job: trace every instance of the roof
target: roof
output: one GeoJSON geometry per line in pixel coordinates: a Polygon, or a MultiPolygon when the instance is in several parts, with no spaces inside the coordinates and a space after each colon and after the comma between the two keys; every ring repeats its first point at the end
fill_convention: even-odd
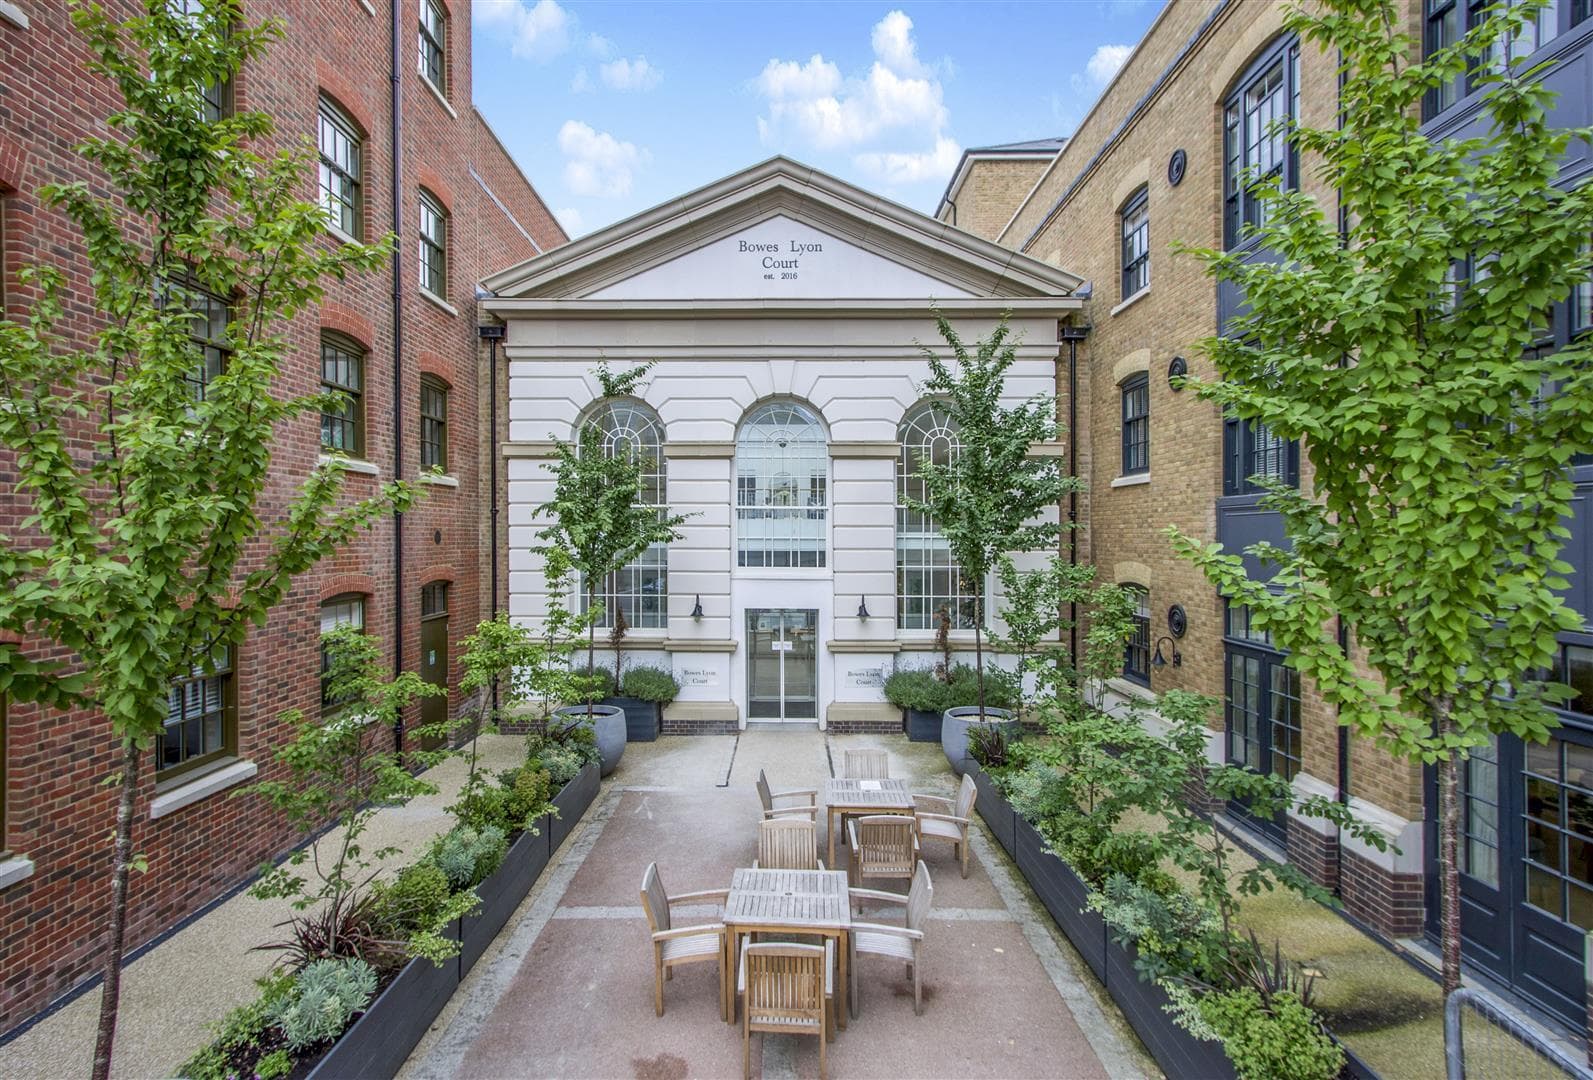
{"type": "MultiPolygon", "coordinates": [[[[770,159],[487,277],[483,283],[496,297],[485,306],[505,311],[557,303],[579,307],[655,306],[666,303],[753,302],[764,306],[789,303],[783,299],[738,300],[733,292],[704,296],[679,280],[685,257],[776,217],[794,221],[863,250],[892,273],[927,275],[975,303],[1003,300],[1034,303],[1077,303],[1069,297],[1083,284],[1081,277],[972,235],[784,156],[770,159]],[[636,289],[636,283],[667,263],[687,292],[678,297],[636,289]]],[[[866,293],[854,300],[889,299],[890,293],[866,293]]]]}
{"type": "Polygon", "coordinates": [[[1051,160],[1059,154],[1069,141],[1067,136],[1053,137],[971,148],[965,150],[937,206],[935,217],[939,217],[949,203],[953,204],[975,161],[997,159],[1022,160],[1051,160]]]}

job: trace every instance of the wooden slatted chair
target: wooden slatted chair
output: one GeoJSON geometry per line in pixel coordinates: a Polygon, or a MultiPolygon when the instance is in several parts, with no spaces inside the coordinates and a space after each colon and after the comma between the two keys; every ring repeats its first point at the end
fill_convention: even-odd
{"type": "Polygon", "coordinates": [[[857,958],[861,954],[881,955],[903,961],[907,964],[907,976],[912,979],[915,1014],[922,1015],[921,971],[920,952],[922,946],[924,925],[933,902],[933,885],[927,866],[919,860],[907,897],[883,891],[853,888],[850,893],[853,902],[873,901],[904,905],[904,927],[899,927],[873,922],[852,922],[850,934],[849,996],[851,1016],[857,1016],[859,1008],[857,958]]]}
{"type": "Polygon", "coordinates": [[[780,817],[803,815],[810,821],[815,821],[818,810],[817,803],[817,791],[813,789],[797,789],[780,792],[772,792],[764,773],[760,768],[756,785],[762,808],[762,816],[765,820],[780,817]],[[780,800],[806,797],[808,805],[780,807],[775,804],[780,800]]]}
{"type": "Polygon", "coordinates": [[[824,865],[817,855],[816,825],[813,821],[788,818],[772,818],[759,823],[759,855],[752,865],[755,869],[824,870],[824,865]]]}
{"type": "Polygon", "coordinates": [[[664,981],[672,976],[674,966],[699,962],[716,962],[718,966],[721,1016],[728,1023],[732,1017],[730,1010],[732,1006],[728,963],[731,957],[727,928],[721,923],[674,927],[669,909],[676,904],[712,901],[724,904],[729,890],[702,891],[670,897],[665,891],[656,863],[650,863],[644,873],[640,892],[642,905],[649,924],[655,959],[655,1014],[664,1015],[664,981]]]}
{"type": "Polygon", "coordinates": [[[846,749],[843,753],[843,779],[882,779],[889,778],[889,753],[882,749],[846,749]]]}
{"type": "Polygon", "coordinates": [[[831,941],[824,946],[787,943],[747,943],[742,946],[737,989],[742,996],[744,1080],[750,1078],[750,1036],[753,1031],[782,1034],[811,1034],[819,1036],[819,1064],[821,1080],[827,1079],[826,1045],[834,1036],[830,1014],[834,984],[834,945],[831,941]]]}
{"type": "Polygon", "coordinates": [[[919,847],[915,819],[908,815],[869,815],[852,819],[848,824],[851,847],[850,881],[852,885],[860,885],[869,878],[911,880],[919,860],[919,847]]]}
{"type": "Polygon", "coordinates": [[[976,784],[970,775],[964,774],[955,800],[937,796],[914,794],[915,816],[921,840],[948,840],[952,842],[954,853],[960,860],[962,878],[968,877],[970,820],[977,794],[976,784]]]}

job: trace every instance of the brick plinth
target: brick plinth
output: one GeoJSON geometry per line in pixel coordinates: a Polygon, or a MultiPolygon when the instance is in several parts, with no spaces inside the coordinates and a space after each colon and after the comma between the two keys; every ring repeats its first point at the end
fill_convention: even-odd
{"type": "Polygon", "coordinates": [[[1424,882],[1421,874],[1397,873],[1379,866],[1349,848],[1343,852],[1342,870],[1339,883],[1341,900],[1349,913],[1378,932],[1392,938],[1416,937],[1424,931],[1424,882]]]}
{"type": "Polygon", "coordinates": [[[1335,834],[1324,834],[1291,821],[1285,835],[1287,856],[1290,862],[1303,871],[1315,884],[1332,891],[1338,884],[1338,862],[1339,844],[1335,834]]]}

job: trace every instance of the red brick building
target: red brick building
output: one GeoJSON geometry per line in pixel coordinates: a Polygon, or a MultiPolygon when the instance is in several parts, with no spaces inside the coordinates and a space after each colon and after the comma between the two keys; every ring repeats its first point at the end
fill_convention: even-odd
{"type": "MultiPolygon", "coordinates": [[[[476,284],[487,272],[536,256],[567,237],[471,103],[470,4],[465,0],[401,0],[392,7],[363,0],[245,0],[245,18],[283,20],[284,38],[215,97],[215,108],[268,111],[282,143],[307,137],[320,147],[320,168],[306,173],[303,196],[329,205],[328,245],[398,233],[397,259],[382,271],[333,286],[318,310],[305,311],[290,327],[296,349],[282,391],[300,395],[339,385],[352,402],[343,417],[303,417],[281,435],[263,517],[284,506],[323,453],[340,449],[348,453],[347,490],[356,497],[437,464],[444,474],[399,527],[389,518],[336,558],[301,578],[267,624],[234,653],[229,671],[173,694],[173,720],[137,793],[136,843],[152,870],[134,878],[128,944],[134,948],[235,887],[296,838],[254,803],[225,797],[237,784],[272,774],[285,709],[319,709],[319,636],[323,623],[359,619],[407,669],[457,685],[457,640],[490,610],[487,518],[489,445],[484,444],[488,371],[478,340],[476,284]],[[396,56],[400,75],[395,116],[392,71],[396,56]]],[[[92,978],[102,960],[115,791],[98,783],[115,768],[118,747],[99,718],[13,704],[0,722],[0,1033],[92,978]]],[[[94,308],[82,246],[65,218],[39,205],[41,184],[92,175],[72,146],[107,129],[103,119],[118,103],[109,84],[84,72],[86,50],[57,0],[0,0],[0,302],[7,317],[21,317],[32,301],[17,272],[35,262],[67,271],[68,334],[91,334],[94,308]]],[[[14,533],[28,507],[15,494],[15,470],[0,456],[0,532],[14,533]]]]}

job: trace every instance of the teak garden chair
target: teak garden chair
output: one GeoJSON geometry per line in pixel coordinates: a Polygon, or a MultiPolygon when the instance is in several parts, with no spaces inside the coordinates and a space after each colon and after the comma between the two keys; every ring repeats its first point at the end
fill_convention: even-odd
{"type": "Polygon", "coordinates": [[[787,818],[773,818],[759,822],[759,853],[753,868],[799,870],[824,870],[824,865],[817,855],[816,825],[813,821],[787,818]]]}
{"type": "Polygon", "coordinates": [[[843,754],[843,779],[884,779],[889,777],[889,757],[887,751],[880,749],[846,749],[843,754]]]}
{"type": "Polygon", "coordinates": [[[673,927],[670,912],[671,905],[712,900],[724,904],[729,890],[702,891],[670,897],[665,891],[656,863],[650,863],[645,870],[641,888],[641,902],[649,924],[655,959],[655,1014],[664,1015],[664,983],[676,965],[712,961],[718,964],[721,1018],[727,1022],[731,1019],[731,1000],[729,970],[730,951],[727,929],[722,923],[673,927]]]}
{"type": "Polygon", "coordinates": [[[833,942],[825,946],[787,943],[743,944],[737,989],[743,995],[743,1080],[750,1078],[750,1036],[753,1031],[783,1034],[811,1034],[819,1036],[819,1068],[821,1080],[827,1078],[826,1043],[834,1038],[827,1003],[833,999],[834,963],[833,942]]]}
{"type": "Polygon", "coordinates": [[[766,820],[771,818],[805,815],[809,821],[815,821],[818,810],[817,803],[817,791],[813,789],[798,789],[780,792],[771,792],[765,773],[760,769],[757,779],[756,785],[762,808],[762,818],[766,820]],[[804,798],[808,800],[807,805],[782,807],[775,806],[778,800],[804,798]]]}
{"type": "Polygon", "coordinates": [[[867,878],[912,879],[918,862],[919,850],[915,819],[907,815],[869,815],[852,819],[849,823],[851,846],[851,884],[860,886],[867,878]]]}
{"type": "Polygon", "coordinates": [[[906,962],[908,978],[912,978],[915,1014],[922,1015],[921,970],[920,955],[924,925],[933,902],[933,885],[927,866],[919,860],[908,896],[874,890],[850,889],[852,902],[867,900],[905,905],[904,927],[898,927],[879,923],[851,922],[849,977],[849,1012],[855,1017],[859,1011],[857,966],[856,961],[858,954],[881,955],[906,962]]]}
{"type": "Polygon", "coordinates": [[[954,854],[960,859],[961,875],[965,879],[968,875],[970,819],[977,794],[977,787],[971,776],[964,773],[955,801],[938,796],[914,794],[916,822],[921,840],[942,839],[953,842],[954,854]]]}

